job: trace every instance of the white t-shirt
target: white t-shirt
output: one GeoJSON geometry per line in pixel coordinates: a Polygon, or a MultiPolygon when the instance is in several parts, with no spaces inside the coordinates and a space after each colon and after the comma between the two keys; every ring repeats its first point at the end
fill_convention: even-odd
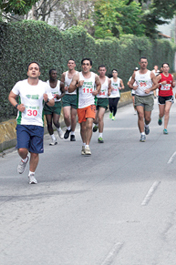
{"type": "Polygon", "coordinates": [[[84,108],[88,106],[96,104],[95,103],[95,96],[92,95],[93,90],[94,92],[95,82],[95,73],[91,72],[91,74],[90,78],[86,79],[83,75],[82,72],[79,72],[79,81],[82,80],[84,80],[83,86],[79,87],[77,90],[77,96],[78,104],[78,108],[84,108]]]}
{"type": "MultiPolygon", "coordinates": [[[[65,75],[65,86],[69,87],[72,80],[72,77],[71,79],[69,78],[68,77],[68,70],[65,75]]],[[[71,93],[67,91],[65,91],[65,94],[74,95],[76,94],[76,90],[72,92],[71,93]]],[[[75,74],[78,74],[78,71],[76,71],[75,74]]]]}
{"type": "Polygon", "coordinates": [[[47,82],[48,86],[49,85],[51,93],[52,93],[52,97],[54,98],[55,102],[58,102],[62,100],[60,99],[56,99],[56,94],[61,95],[62,94],[60,88],[60,82],[61,81],[57,80],[57,84],[55,88],[52,88],[50,85],[50,83],[48,79],[47,82]]]}
{"type": "Polygon", "coordinates": [[[146,73],[147,74],[140,74],[138,70],[135,74],[135,79],[138,87],[135,91],[135,94],[139,96],[148,96],[154,93],[153,92],[152,90],[148,95],[147,93],[146,95],[145,90],[152,87],[153,83],[150,76],[151,72],[149,69],[146,73]]]}
{"type": "Polygon", "coordinates": [[[109,98],[115,98],[120,97],[120,90],[119,92],[120,82],[121,80],[118,76],[116,83],[113,78],[112,76],[111,81],[111,85],[113,88],[112,92],[111,90],[111,96],[110,94],[109,98]]]}
{"type": "Polygon", "coordinates": [[[101,84],[101,90],[99,94],[98,93],[97,98],[108,98],[108,89],[109,85],[108,80],[110,78],[106,77],[104,82],[105,83],[101,84]]]}
{"type": "Polygon", "coordinates": [[[49,99],[53,98],[49,87],[47,83],[40,80],[39,81],[37,85],[31,85],[28,83],[28,79],[26,79],[16,83],[12,90],[13,94],[19,95],[19,104],[24,104],[25,108],[24,112],[22,112],[18,111],[17,118],[17,124],[25,125],[29,125],[44,126],[43,104],[43,94],[45,93],[47,94],[49,99]]]}

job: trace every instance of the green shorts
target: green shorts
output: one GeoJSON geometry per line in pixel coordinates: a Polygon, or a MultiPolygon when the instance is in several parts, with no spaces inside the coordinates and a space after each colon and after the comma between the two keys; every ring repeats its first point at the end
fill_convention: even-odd
{"type": "Polygon", "coordinates": [[[99,107],[101,107],[105,108],[105,111],[107,109],[109,102],[108,103],[108,98],[96,98],[98,99],[97,102],[96,108],[98,111],[99,107]]]}
{"type": "Polygon", "coordinates": [[[62,104],[60,100],[59,102],[55,102],[55,105],[51,107],[46,104],[44,106],[44,114],[46,115],[50,115],[54,113],[60,115],[61,113],[62,104]]]}
{"type": "Polygon", "coordinates": [[[74,94],[74,95],[65,94],[63,98],[62,99],[62,103],[63,107],[70,106],[75,109],[77,109],[77,95],[74,94]]]}
{"type": "Polygon", "coordinates": [[[144,111],[151,111],[153,110],[154,102],[154,98],[153,93],[152,95],[144,96],[139,96],[135,95],[135,107],[140,106],[144,107],[144,111]]]}

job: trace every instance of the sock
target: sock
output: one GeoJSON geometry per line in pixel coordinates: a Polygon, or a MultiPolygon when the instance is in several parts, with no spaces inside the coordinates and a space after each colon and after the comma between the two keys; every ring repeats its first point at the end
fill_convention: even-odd
{"type": "Polygon", "coordinates": [[[103,133],[99,133],[99,137],[101,137],[102,139],[103,133]]]}
{"type": "Polygon", "coordinates": [[[141,135],[145,135],[144,131],[143,133],[142,131],[141,135]]]}
{"type": "Polygon", "coordinates": [[[28,161],[28,157],[24,158],[26,159],[22,159],[21,158],[22,162],[26,163],[28,161]]]}
{"type": "Polygon", "coordinates": [[[67,130],[71,130],[71,126],[69,126],[68,125],[67,130]]]}
{"type": "Polygon", "coordinates": [[[57,128],[56,128],[59,133],[61,131],[61,127],[57,128]]]}
{"type": "Polygon", "coordinates": [[[71,135],[75,135],[75,132],[73,131],[71,131],[71,135]]]}
{"type": "Polygon", "coordinates": [[[83,143],[83,146],[86,146],[86,143],[83,143]]]}
{"type": "Polygon", "coordinates": [[[145,127],[148,128],[149,126],[150,125],[146,125],[145,123],[145,127]]]}
{"type": "Polygon", "coordinates": [[[35,172],[32,172],[30,170],[28,176],[35,175],[35,172]]]}
{"type": "Polygon", "coordinates": [[[50,135],[52,140],[55,141],[56,139],[54,134],[50,135]]]}
{"type": "Polygon", "coordinates": [[[85,145],[85,148],[88,148],[89,146],[90,145],[85,145]]]}

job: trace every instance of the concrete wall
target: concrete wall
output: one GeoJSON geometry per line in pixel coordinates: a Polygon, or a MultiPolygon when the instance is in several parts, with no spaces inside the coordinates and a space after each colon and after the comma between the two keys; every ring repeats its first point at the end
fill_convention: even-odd
{"type": "MultiPolygon", "coordinates": [[[[7,149],[12,147],[16,146],[16,119],[13,119],[3,122],[0,123],[0,152],[2,152],[7,149]]],[[[118,106],[119,107],[123,106],[132,102],[131,93],[131,91],[129,91],[121,94],[121,97],[118,106]]],[[[60,122],[61,122],[61,126],[64,127],[65,125],[63,117],[63,113],[61,113],[60,122]]],[[[47,133],[46,122],[45,120],[45,133],[47,133]]]]}

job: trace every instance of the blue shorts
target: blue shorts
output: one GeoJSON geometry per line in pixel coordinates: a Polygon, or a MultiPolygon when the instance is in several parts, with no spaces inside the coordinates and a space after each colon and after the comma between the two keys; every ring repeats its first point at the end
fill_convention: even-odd
{"type": "Polygon", "coordinates": [[[16,129],[17,133],[17,149],[21,148],[25,148],[28,149],[29,152],[38,154],[39,153],[44,153],[43,144],[44,128],[40,126],[30,125],[17,125],[16,129]]]}

